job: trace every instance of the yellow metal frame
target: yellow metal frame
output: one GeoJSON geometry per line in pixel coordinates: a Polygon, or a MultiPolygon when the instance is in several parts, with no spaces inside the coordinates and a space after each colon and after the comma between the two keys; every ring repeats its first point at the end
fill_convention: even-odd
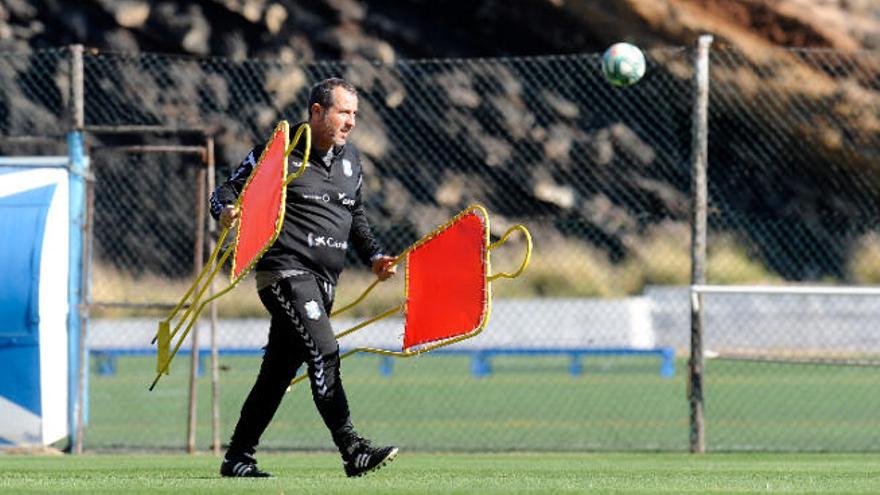
{"type": "MultiPolygon", "coordinates": [[[[152,391],[163,374],[169,374],[170,364],[206,305],[229,292],[252,270],[256,263],[275,241],[280,233],[283,223],[286,201],[286,187],[289,183],[302,175],[308,165],[311,142],[311,131],[308,123],[301,124],[296,131],[293,141],[289,141],[289,123],[284,119],[277,124],[272,134],[272,140],[277,132],[283,131],[285,142],[283,170],[285,177],[282,187],[281,205],[273,236],[260,252],[239,275],[235,278],[234,259],[229,285],[201,302],[202,297],[225,262],[238,249],[238,230],[234,241],[217,259],[230,228],[223,229],[211,254],[203,269],[178,303],[165,319],[159,322],[158,330],[152,341],[157,344],[157,375],[148,389],[152,391]],[[305,148],[302,162],[295,173],[287,175],[287,158],[297,145],[305,135],[305,148]],[[187,309],[171,331],[171,323],[186,304],[187,309]],[[186,326],[171,351],[171,343],[179,333],[185,322],[186,326]]],[[[262,163],[269,146],[263,150],[242,191],[234,204],[235,208],[240,208],[241,201],[257,170],[262,163]]]]}
{"type": "MultiPolygon", "coordinates": [[[[477,212],[483,217],[484,227],[484,260],[486,272],[484,287],[486,294],[486,305],[480,325],[471,332],[443,340],[415,349],[405,349],[401,351],[363,347],[353,349],[341,355],[340,359],[362,352],[399,357],[411,357],[474,337],[483,331],[488,324],[491,312],[491,282],[500,278],[513,279],[522,274],[529,264],[532,251],[532,240],[530,232],[524,225],[518,224],[509,228],[497,242],[489,243],[490,224],[487,210],[482,205],[471,205],[447,222],[423,237],[400,254],[391,263],[392,267],[406,260],[412,251],[431,240],[463,217],[473,212],[477,212]],[[521,232],[526,241],[526,252],[523,260],[518,269],[512,273],[501,272],[491,275],[491,251],[507,242],[510,236],[517,231],[521,232]]],[[[398,313],[405,312],[405,302],[336,335],[337,340],[357,331],[375,322],[398,313]]],[[[379,282],[378,278],[354,301],[331,313],[331,317],[346,311],[363,301],[379,282]]],[[[307,375],[303,374],[291,380],[291,386],[306,379],[307,375]]],[[[405,282],[407,291],[409,286],[408,271],[405,282]]]]}
{"type": "MultiPolygon", "coordinates": [[[[285,142],[285,148],[282,170],[285,180],[282,185],[280,208],[273,236],[236,279],[235,274],[235,263],[240,233],[240,229],[236,231],[232,261],[232,269],[230,273],[230,283],[234,285],[243,277],[252,270],[258,261],[275,242],[280,234],[283,224],[286,206],[286,186],[293,180],[301,176],[307,166],[311,144],[311,134],[308,124],[302,124],[297,130],[292,142],[288,140],[289,132],[289,125],[287,121],[280,121],[273,132],[273,137],[279,131],[283,131],[285,142]],[[303,162],[294,174],[287,175],[288,166],[287,158],[295,148],[304,132],[306,141],[303,162]]],[[[240,194],[235,206],[239,207],[241,199],[247,190],[255,174],[252,172],[240,194]]],[[[257,163],[261,164],[268,149],[268,145],[263,151],[257,163]]]]}

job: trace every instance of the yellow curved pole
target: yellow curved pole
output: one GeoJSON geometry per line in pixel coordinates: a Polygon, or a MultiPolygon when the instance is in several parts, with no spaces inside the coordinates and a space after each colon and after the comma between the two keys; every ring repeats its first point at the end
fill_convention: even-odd
{"type": "MultiPolygon", "coordinates": [[[[360,323],[336,335],[337,340],[338,339],[355,332],[375,322],[390,316],[401,311],[405,305],[402,304],[390,309],[370,319],[360,323]]],[[[291,386],[302,381],[307,377],[307,372],[291,380],[291,386]]],[[[359,349],[355,349],[340,356],[340,360],[350,355],[360,351],[359,349]]]]}
{"type": "MultiPolygon", "coordinates": [[[[333,311],[330,315],[330,317],[336,316],[352,308],[364,300],[378,284],[383,281],[376,279],[353,301],[342,307],[333,311]]],[[[403,260],[404,260],[410,249],[408,249],[393,259],[389,263],[390,266],[396,266],[403,260]]]]}
{"type": "MultiPolygon", "coordinates": [[[[487,247],[485,254],[485,261],[488,271],[489,263],[489,251],[491,247],[488,242],[489,222],[489,214],[483,206],[474,204],[470,206],[445,223],[424,236],[395,257],[390,265],[396,265],[406,259],[410,252],[429,241],[469,213],[478,212],[483,218],[485,226],[484,242],[487,247]]],[[[487,301],[486,312],[483,321],[479,327],[470,333],[427,346],[414,351],[391,351],[383,349],[367,348],[359,348],[353,349],[340,356],[341,359],[360,352],[364,352],[401,357],[408,357],[470,338],[480,333],[486,326],[490,312],[490,297],[487,301]]],[[[385,318],[405,308],[404,303],[340,333],[335,336],[338,339],[363,328],[375,322],[385,318]]],[[[348,310],[358,304],[379,284],[377,279],[354,301],[330,314],[334,316],[348,310]]],[[[291,386],[304,380],[307,375],[303,374],[291,380],[291,386]]]]}
{"type": "MultiPolygon", "coordinates": [[[[215,247],[208,260],[203,267],[196,279],[169,314],[167,318],[163,320],[167,325],[180,310],[192,293],[202,280],[202,279],[212,266],[215,261],[225,239],[230,229],[226,227],[221,233],[218,239],[215,247]]],[[[155,343],[158,337],[158,331],[151,341],[151,345],[155,343]]],[[[191,305],[196,303],[194,301],[191,305]]]]}
{"type": "MultiPolygon", "coordinates": [[[[273,235],[258,254],[250,260],[249,265],[236,276],[235,258],[233,258],[233,268],[230,274],[230,283],[236,284],[256,266],[257,262],[274,243],[282,230],[285,216],[287,186],[294,180],[302,175],[308,165],[311,143],[311,134],[310,127],[306,122],[297,127],[293,140],[288,142],[283,153],[283,174],[287,174],[287,159],[299,143],[300,139],[305,136],[305,148],[302,162],[295,173],[285,176],[281,186],[281,204],[273,235]]],[[[283,130],[286,142],[289,134],[289,123],[284,119],[276,127],[272,135],[283,130]]],[[[239,208],[242,200],[243,194],[250,184],[251,176],[245,185],[241,195],[236,200],[235,207],[239,208]]],[[[261,155],[258,163],[262,163],[267,147],[261,155]]],[[[239,240],[240,230],[235,240],[236,247],[239,240]]]]}
{"type": "MultiPolygon", "coordinates": [[[[488,224],[489,220],[488,213],[481,205],[472,205],[461,212],[446,223],[424,236],[418,241],[406,249],[388,263],[392,266],[396,266],[406,259],[409,253],[431,239],[450,226],[467,214],[473,212],[479,212],[483,217],[486,224],[486,230],[488,233],[488,224]]],[[[364,300],[368,295],[381,281],[377,279],[370,284],[354,301],[332,312],[329,316],[333,317],[350,309],[364,300]]],[[[336,336],[337,338],[349,332],[344,332],[336,336]]],[[[488,265],[488,256],[486,261],[488,265]]],[[[489,249],[493,248],[490,245],[489,249]]]]}
{"type": "Polygon", "coordinates": [[[364,300],[371,291],[377,286],[380,281],[379,279],[376,279],[352,302],[330,313],[330,317],[333,317],[346,311],[355,306],[364,300]]]}
{"type": "MultiPolygon", "coordinates": [[[[159,352],[156,377],[148,389],[152,391],[163,373],[167,373],[171,361],[174,357],[205,306],[234,288],[245,273],[231,281],[227,287],[205,300],[200,301],[209,285],[233,251],[233,246],[228,247],[219,260],[216,259],[231,228],[224,228],[210,257],[196,279],[167,317],[159,322],[159,329],[150,343],[159,342],[159,352]],[[192,296],[186,311],[171,332],[170,324],[190,298],[192,296]],[[185,323],[187,323],[172,352],[167,351],[172,339],[176,337],[185,323]]],[[[284,180],[282,187],[286,187],[289,183],[302,175],[308,165],[311,143],[311,131],[308,124],[304,123],[298,127],[293,140],[286,148],[284,154],[285,160],[304,136],[305,148],[302,162],[296,172],[287,176],[284,180]]],[[[287,121],[281,121],[275,129],[284,129],[286,135],[288,126],[287,121]]],[[[234,204],[234,208],[241,208],[241,194],[234,204]]],[[[281,228],[281,219],[276,229],[276,237],[281,228]]]]}
{"type": "Polygon", "coordinates": [[[308,165],[311,146],[311,132],[309,124],[304,123],[299,126],[296,132],[293,139],[285,151],[284,155],[285,159],[292,153],[299,141],[302,135],[305,134],[305,149],[302,162],[296,172],[288,175],[283,184],[283,188],[290,184],[289,183],[298,178],[303,174],[308,165]]]}
{"type": "Polygon", "coordinates": [[[167,374],[169,366],[189,332],[197,320],[202,311],[207,304],[232,290],[236,284],[232,284],[198,304],[197,303],[209,286],[210,282],[225,262],[232,250],[230,246],[224,253],[219,262],[215,264],[207,281],[198,292],[193,302],[184,315],[178,322],[173,331],[167,336],[158,337],[162,334],[162,326],[165,325],[167,331],[168,320],[160,322],[160,331],[157,337],[160,341],[159,360],[161,364],[157,363],[157,375],[149,388],[151,392],[163,374],[167,374]],[[166,356],[162,346],[168,345],[171,341],[178,333],[181,327],[185,322],[189,322],[178,340],[172,352],[166,356]]]}
{"type": "MultiPolygon", "coordinates": [[[[228,258],[232,251],[231,247],[226,250],[221,258],[214,266],[206,282],[196,294],[192,304],[188,308],[170,336],[171,338],[175,337],[179,329],[183,322],[187,321],[193,311],[197,306],[197,302],[201,300],[201,298],[210,285],[209,283],[216,275],[219,270],[228,258]]],[[[234,288],[234,283],[229,286],[234,288]]]]}
{"type": "MultiPolygon", "coordinates": [[[[396,264],[404,260],[411,251],[428,241],[454,223],[463,216],[472,212],[480,212],[483,216],[485,222],[486,240],[485,263],[488,271],[490,264],[490,252],[507,242],[512,234],[517,231],[521,232],[526,241],[526,252],[523,260],[517,270],[512,273],[501,272],[486,276],[486,284],[489,295],[486,304],[486,310],[482,323],[473,331],[462,335],[413,350],[394,351],[385,349],[363,347],[352,349],[341,355],[340,360],[360,352],[407,358],[456,343],[474,337],[483,331],[488,323],[491,310],[491,282],[500,278],[514,279],[521,275],[529,265],[533,248],[532,237],[525,225],[517,224],[508,229],[499,240],[493,243],[488,243],[489,219],[487,211],[481,205],[472,205],[442,226],[436,229],[412,245],[395,258],[392,264],[396,264]]],[[[402,304],[342,332],[336,335],[338,339],[361,329],[375,322],[397,313],[406,307],[402,304]]],[[[376,280],[353,302],[330,314],[334,316],[347,310],[361,302],[380,281],[376,280]]],[[[291,380],[291,386],[307,379],[307,372],[291,380]]]]}
{"type": "Polygon", "coordinates": [[[167,372],[171,362],[186,338],[205,306],[212,301],[217,299],[221,296],[232,290],[235,286],[235,284],[230,284],[230,285],[208,298],[199,305],[174,348],[162,366],[158,371],[156,377],[149,388],[151,392],[164,372],[167,372]]]}
{"type": "Polygon", "coordinates": [[[512,274],[501,272],[492,275],[487,278],[489,282],[493,281],[501,277],[511,279],[515,278],[522,274],[529,264],[532,252],[532,240],[531,235],[527,228],[521,224],[517,224],[508,229],[502,237],[502,238],[488,246],[488,252],[496,248],[505,243],[513,232],[520,231],[523,235],[526,241],[526,254],[519,268],[512,274]]]}
{"type": "Polygon", "coordinates": [[[358,324],[336,335],[337,340],[338,339],[350,334],[380,320],[400,312],[405,306],[401,304],[365,321],[358,324]]]}

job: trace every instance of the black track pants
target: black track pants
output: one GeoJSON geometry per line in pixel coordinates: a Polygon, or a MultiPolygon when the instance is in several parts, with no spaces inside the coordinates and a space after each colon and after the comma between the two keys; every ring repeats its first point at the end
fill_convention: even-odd
{"type": "Polygon", "coordinates": [[[338,447],[342,448],[353,433],[348,405],[342,384],[339,366],[339,348],[328,318],[333,300],[333,287],[320,281],[311,275],[301,275],[284,279],[259,292],[260,300],[272,315],[268,342],[257,379],[241,410],[241,414],[230,443],[229,451],[233,453],[253,453],[261,436],[277,410],[288,386],[302,363],[307,365],[313,398],[317,408],[338,447]]]}

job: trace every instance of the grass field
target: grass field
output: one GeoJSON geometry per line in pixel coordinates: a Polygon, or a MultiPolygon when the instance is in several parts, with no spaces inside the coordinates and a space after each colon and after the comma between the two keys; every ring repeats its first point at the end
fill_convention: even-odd
{"type": "Polygon", "coordinates": [[[391,493],[400,494],[509,493],[696,493],[700,494],[731,493],[817,494],[822,493],[878,493],[880,489],[880,454],[710,454],[699,456],[684,454],[570,454],[548,453],[484,454],[413,454],[405,452],[391,464],[363,478],[347,479],[342,473],[337,457],[329,454],[271,454],[260,457],[261,466],[277,475],[271,479],[222,479],[217,475],[218,459],[212,456],[154,455],[95,455],[55,457],[0,456],[0,493],[172,493],[176,495],[195,493],[229,494],[258,493],[276,494],[391,493]]]}
{"type": "MultiPolygon", "coordinates": [[[[484,378],[471,377],[469,357],[435,355],[395,361],[393,376],[380,376],[376,357],[356,357],[344,361],[344,379],[356,426],[364,435],[414,451],[490,452],[495,451],[686,451],[688,447],[688,414],[685,363],[679,360],[674,378],[659,377],[657,358],[585,358],[583,375],[569,375],[567,358],[502,357],[493,362],[494,374],[484,378]]],[[[709,451],[880,451],[880,370],[869,368],[707,361],[706,395],[707,447],[709,451]]],[[[147,392],[153,365],[148,358],[120,358],[115,376],[91,375],[90,421],[85,437],[86,449],[171,449],[182,451],[186,435],[188,359],[176,360],[172,375],[163,379],[154,392],[147,392]]],[[[333,447],[314,407],[307,386],[289,393],[263,440],[263,446],[276,449],[327,450],[333,447]]],[[[257,357],[222,357],[221,362],[221,441],[228,440],[242,403],[260,365],[257,357]]],[[[209,382],[206,375],[200,383],[197,447],[206,451],[210,444],[209,382]]]]}

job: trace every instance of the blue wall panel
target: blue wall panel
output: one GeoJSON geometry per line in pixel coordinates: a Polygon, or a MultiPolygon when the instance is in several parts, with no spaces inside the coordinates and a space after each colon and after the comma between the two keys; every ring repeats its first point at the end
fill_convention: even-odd
{"type": "Polygon", "coordinates": [[[39,323],[39,289],[41,257],[47,212],[56,187],[52,185],[0,198],[0,259],[3,265],[0,269],[0,350],[0,358],[5,374],[0,383],[0,395],[37,414],[41,413],[40,398],[39,323]]]}

